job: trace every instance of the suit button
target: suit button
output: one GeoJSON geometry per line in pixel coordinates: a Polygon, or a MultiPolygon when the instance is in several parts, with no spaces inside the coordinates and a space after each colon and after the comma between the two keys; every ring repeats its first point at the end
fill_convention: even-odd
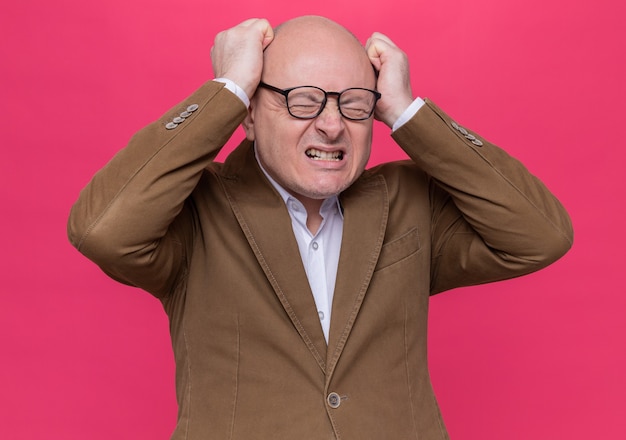
{"type": "Polygon", "coordinates": [[[341,403],[341,399],[339,395],[335,392],[331,392],[327,397],[327,402],[330,407],[334,409],[338,408],[339,407],[341,403]]]}

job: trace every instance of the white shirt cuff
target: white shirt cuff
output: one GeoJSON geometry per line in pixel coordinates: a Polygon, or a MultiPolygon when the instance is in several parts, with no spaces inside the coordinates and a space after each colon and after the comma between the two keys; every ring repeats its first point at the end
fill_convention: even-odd
{"type": "Polygon", "coordinates": [[[213,81],[220,82],[225,84],[225,88],[232,92],[243,102],[246,107],[249,107],[250,102],[249,98],[243,89],[238,86],[235,82],[227,78],[220,77],[213,79],[213,81]]]}
{"type": "Polygon", "coordinates": [[[424,104],[426,104],[424,100],[418,97],[411,104],[400,116],[393,125],[392,132],[394,132],[411,119],[424,104]]]}

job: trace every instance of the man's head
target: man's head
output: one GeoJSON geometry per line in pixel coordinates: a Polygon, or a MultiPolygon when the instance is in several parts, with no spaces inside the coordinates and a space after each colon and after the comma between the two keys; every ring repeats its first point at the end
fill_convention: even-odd
{"type": "MultiPolygon", "coordinates": [[[[244,125],[248,139],[255,140],[259,158],[263,166],[276,181],[298,198],[322,199],[338,193],[350,186],[363,171],[370,154],[373,118],[355,121],[342,117],[337,106],[337,97],[330,95],[323,111],[314,119],[297,119],[289,114],[284,96],[270,89],[258,88],[252,100],[249,113],[244,125]]],[[[262,78],[262,82],[281,89],[303,86],[316,86],[328,92],[340,92],[349,88],[363,88],[376,90],[376,79],[374,70],[363,47],[351,33],[336,23],[321,17],[301,17],[282,24],[276,29],[275,38],[265,51],[262,78]]]]}

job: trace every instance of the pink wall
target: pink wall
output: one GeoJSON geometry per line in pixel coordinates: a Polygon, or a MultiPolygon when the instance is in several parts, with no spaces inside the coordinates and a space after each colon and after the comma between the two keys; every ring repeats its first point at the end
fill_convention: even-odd
{"type": "MultiPolygon", "coordinates": [[[[314,6],[297,6],[303,2],[243,0],[226,1],[215,11],[209,1],[113,0],[99,2],[24,0],[4,4],[0,20],[0,112],[3,136],[0,160],[0,197],[3,251],[0,267],[0,439],[167,439],[174,425],[176,409],[167,322],[158,302],[142,292],[113,283],[67,244],[64,223],[70,206],[89,177],[125,144],[134,131],[160,115],[211,76],[209,52],[214,34],[251,16],[264,16],[274,23],[305,13],[321,13],[344,23],[364,40],[374,29],[389,34],[411,57],[414,92],[432,99],[455,117],[520,158],[553,189],[570,211],[576,228],[576,245],[568,255],[547,270],[521,279],[446,293],[432,299],[430,350],[431,375],[453,440],[626,438],[626,305],[624,275],[624,133],[626,118],[624,3],[618,0],[573,1],[569,0],[459,0],[316,1],[314,6]]],[[[373,162],[401,157],[384,127],[379,125],[373,162]]]]}

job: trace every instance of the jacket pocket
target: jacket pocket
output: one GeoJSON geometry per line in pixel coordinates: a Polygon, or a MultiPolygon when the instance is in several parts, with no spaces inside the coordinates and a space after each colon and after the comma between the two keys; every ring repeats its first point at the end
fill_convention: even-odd
{"type": "Polygon", "coordinates": [[[375,270],[376,271],[386,268],[407,258],[416,253],[420,250],[421,246],[417,227],[416,227],[399,237],[387,243],[383,244],[375,270]]]}

